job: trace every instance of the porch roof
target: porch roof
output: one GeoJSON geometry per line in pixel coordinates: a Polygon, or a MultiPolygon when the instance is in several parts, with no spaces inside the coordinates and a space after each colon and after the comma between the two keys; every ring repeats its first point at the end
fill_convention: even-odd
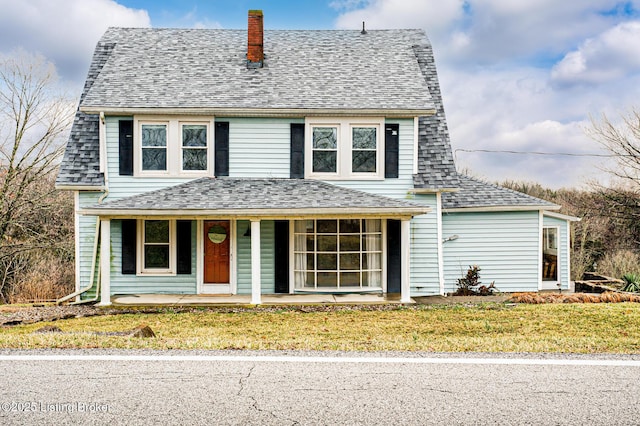
{"type": "Polygon", "coordinates": [[[310,217],[322,215],[347,216],[409,217],[427,213],[432,209],[419,203],[372,194],[315,180],[290,179],[220,178],[205,177],[170,187],[91,206],[80,210],[80,214],[113,217],[152,216],[180,216],[191,217],[214,216],[237,217],[310,217]]]}

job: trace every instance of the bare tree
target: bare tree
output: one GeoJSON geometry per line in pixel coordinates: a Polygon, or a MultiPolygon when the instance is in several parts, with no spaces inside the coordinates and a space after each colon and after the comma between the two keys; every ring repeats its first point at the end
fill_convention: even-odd
{"type": "Polygon", "coordinates": [[[601,144],[615,158],[617,167],[607,169],[611,174],[626,183],[629,189],[635,192],[640,191],[640,113],[636,108],[627,113],[620,114],[621,121],[618,124],[613,122],[604,114],[598,119],[591,118],[591,128],[587,129],[587,134],[593,139],[601,144]]]}
{"type": "Polygon", "coordinates": [[[21,53],[6,57],[0,57],[0,260],[40,247],[45,248],[50,240],[39,219],[46,215],[47,210],[52,208],[51,200],[57,197],[52,181],[53,174],[57,167],[64,148],[64,139],[70,127],[73,116],[73,103],[58,91],[55,68],[42,57],[21,53]]]}

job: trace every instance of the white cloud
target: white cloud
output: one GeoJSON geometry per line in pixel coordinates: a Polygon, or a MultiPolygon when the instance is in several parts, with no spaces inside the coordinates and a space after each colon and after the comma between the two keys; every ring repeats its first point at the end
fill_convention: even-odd
{"type": "Polygon", "coordinates": [[[62,77],[80,84],[86,75],[92,52],[99,38],[109,26],[138,27],[150,27],[150,20],[146,11],[127,8],[112,0],[0,0],[0,52],[6,52],[19,48],[32,52],[41,53],[55,64],[62,77]]]}
{"type": "Polygon", "coordinates": [[[603,160],[599,157],[467,152],[476,150],[564,152],[582,155],[603,153],[602,148],[585,134],[590,115],[596,116],[603,112],[613,115],[636,104],[640,94],[640,73],[633,73],[640,56],[639,35],[631,22],[632,9],[640,6],[638,1],[621,3],[615,0],[585,0],[578,2],[558,2],[554,0],[472,0],[451,2],[387,0],[371,0],[343,14],[337,22],[338,27],[355,27],[366,16],[367,26],[424,28],[433,45],[452,142],[459,169],[469,169],[475,174],[491,180],[516,179],[533,180],[553,187],[576,186],[593,179],[604,180],[605,175],[600,170],[603,160]],[[562,75],[568,78],[589,77],[596,84],[589,86],[558,84],[560,64],[556,68],[553,80],[550,68],[563,56],[562,75]],[[618,79],[597,78],[598,74],[615,73],[618,79]]]}
{"type": "Polygon", "coordinates": [[[386,0],[348,1],[339,2],[348,10],[336,20],[336,28],[359,28],[362,22],[366,21],[366,27],[372,29],[407,28],[427,28],[434,32],[440,33],[454,21],[463,17],[463,0],[449,0],[445,1],[435,0],[386,0]],[[354,10],[357,6],[361,7],[354,10]]]}
{"type": "Polygon", "coordinates": [[[640,21],[623,22],[595,37],[586,39],[577,50],[569,52],[552,70],[551,75],[553,83],[561,85],[588,84],[594,84],[605,83],[612,80],[617,80],[630,74],[640,73],[640,45],[638,41],[640,37],[640,21]]]}

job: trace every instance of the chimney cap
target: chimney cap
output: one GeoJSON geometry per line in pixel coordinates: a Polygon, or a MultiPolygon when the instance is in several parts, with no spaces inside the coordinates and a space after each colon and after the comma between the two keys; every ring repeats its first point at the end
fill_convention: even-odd
{"type": "Polygon", "coordinates": [[[250,15],[255,15],[262,16],[264,11],[256,9],[252,9],[248,11],[249,16],[250,15]]]}

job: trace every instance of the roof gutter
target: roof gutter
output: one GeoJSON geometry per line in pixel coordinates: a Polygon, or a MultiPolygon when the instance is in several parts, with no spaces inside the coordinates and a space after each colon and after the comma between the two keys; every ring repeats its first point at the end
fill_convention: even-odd
{"type": "Polygon", "coordinates": [[[323,216],[327,217],[346,216],[352,217],[356,216],[361,217],[411,217],[428,213],[433,210],[426,206],[424,207],[404,207],[392,209],[376,208],[319,208],[297,209],[204,209],[200,210],[178,209],[137,209],[87,208],[79,210],[80,215],[97,215],[105,217],[120,218],[139,216],[168,217],[210,217],[255,218],[305,218],[323,216]]]}
{"type": "Polygon", "coordinates": [[[527,205],[515,206],[492,206],[457,208],[443,208],[443,213],[460,213],[483,212],[505,212],[522,211],[559,210],[562,206],[554,205],[527,205]]]}
{"type": "Polygon", "coordinates": [[[78,185],[77,185],[55,185],[55,189],[58,190],[81,191],[97,191],[95,192],[107,190],[105,185],[96,186],[78,185]]]}
{"type": "Polygon", "coordinates": [[[369,108],[359,109],[337,108],[333,109],[321,108],[204,108],[142,107],[108,107],[80,106],[80,111],[88,114],[121,115],[191,115],[237,117],[265,117],[282,118],[318,116],[332,117],[336,116],[373,117],[384,116],[390,118],[411,118],[419,116],[434,115],[437,111],[433,108],[399,109],[385,109],[369,108]]]}

